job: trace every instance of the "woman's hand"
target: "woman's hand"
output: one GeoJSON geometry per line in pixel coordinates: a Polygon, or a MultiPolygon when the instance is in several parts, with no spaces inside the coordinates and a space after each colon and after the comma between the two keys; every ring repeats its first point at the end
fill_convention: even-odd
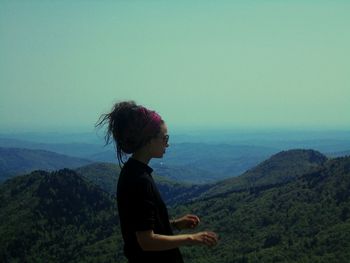
{"type": "Polygon", "coordinates": [[[215,246],[216,245],[218,241],[218,237],[216,233],[212,232],[204,231],[206,232],[201,232],[194,234],[191,235],[191,243],[194,245],[205,245],[209,247],[215,246]]]}
{"type": "Polygon", "coordinates": [[[196,227],[200,222],[200,219],[195,215],[188,214],[184,216],[173,221],[172,220],[172,225],[179,230],[188,229],[192,229],[196,227]]]}

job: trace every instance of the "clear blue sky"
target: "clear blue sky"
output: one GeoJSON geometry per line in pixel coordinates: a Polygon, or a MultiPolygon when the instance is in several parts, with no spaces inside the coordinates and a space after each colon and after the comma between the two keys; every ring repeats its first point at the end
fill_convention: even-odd
{"type": "Polygon", "coordinates": [[[114,102],[127,99],[131,99],[159,112],[171,127],[210,127],[311,128],[350,129],[350,1],[272,1],[68,1],[2,1],[0,7],[0,119],[2,131],[21,130],[25,131],[81,128],[91,128],[100,114],[109,110],[114,102]]]}

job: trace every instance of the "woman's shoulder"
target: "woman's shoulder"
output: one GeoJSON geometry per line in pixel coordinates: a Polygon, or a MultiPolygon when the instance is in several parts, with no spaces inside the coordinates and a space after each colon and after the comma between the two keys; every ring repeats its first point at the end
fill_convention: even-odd
{"type": "Polygon", "coordinates": [[[125,187],[129,186],[133,186],[133,188],[148,187],[149,185],[153,185],[153,180],[151,176],[146,172],[134,169],[126,168],[128,167],[123,167],[123,168],[120,173],[118,181],[118,187],[122,187],[121,186],[125,187]]]}

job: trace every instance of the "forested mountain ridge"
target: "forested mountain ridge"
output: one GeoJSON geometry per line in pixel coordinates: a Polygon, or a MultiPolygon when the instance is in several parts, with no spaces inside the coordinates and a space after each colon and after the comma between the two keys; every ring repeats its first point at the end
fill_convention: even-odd
{"type": "Polygon", "coordinates": [[[210,229],[219,233],[221,237],[220,245],[209,252],[188,247],[182,251],[189,262],[296,262],[348,263],[350,258],[350,156],[329,160],[321,165],[314,171],[300,176],[294,180],[278,185],[266,185],[248,190],[228,192],[191,203],[178,207],[171,211],[172,214],[180,214],[190,212],[197,214],[201,217],[203,223],[200,229],[210,229]]]}
{"type": "Polygon", "coordinates": [[[208,191],[204,193],[205,196],[209,196],[235,190],[244,190],[267,185],[283,183],[293,180],[299,176],[319,168],[319,166],[323,164],[327,161],[327,157],[317,151],[301,149],[292,149],[294,150],[282,151],[276,154],[254,167],[248,170],[240,176],[231,178],[215,183],[208,191]]]}
{"type": "Polygon", "coordinates": [[[43,171],[37,171],[24,176],[19,176],[0,184],[0,262],[109,262],[115,260],[116,253],[121,251],[121,239],[118,222],[116,203],[111,197],[95,185],[88,182],[71,170],[66,169],[50,173],[43,171]]]}

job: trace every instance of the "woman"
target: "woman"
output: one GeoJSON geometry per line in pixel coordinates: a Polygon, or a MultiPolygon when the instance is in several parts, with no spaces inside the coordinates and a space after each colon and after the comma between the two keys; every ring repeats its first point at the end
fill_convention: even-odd
{"type": "Polygon", "coordinates": [[[169,137],[166,125],[160,116],[154,111],[149,110],[142,106],[136,104],[132,101],[126,101],[115,104],[111,112],[102,116],[96,126],[102,126],[107,123],[108,127],[105,139],[107,145],[113,136],[116,147],[119,164],[123,163],[117,186],[117,199],[121,230],[124,241],[124,253],[130,263],[147,262],[160,262],[164,263],[177,262],[184,262],[178,247],[186,245],[204,245],[211,247],[217,243],[217,235],[212,232],[201,232],[193,234],[185,234],[173,235],[172,227],[179,230],[193,228],[199,224],[200,220],[196,215],[187,215],[174,220],[169,220],[167,209],[162,199],[151,174],[153,169],[147,165],[152,158],[162,158],[168,146],[169,137]],[[123,157],[127,154],[132,155],[124,164],[123,157]]]}

